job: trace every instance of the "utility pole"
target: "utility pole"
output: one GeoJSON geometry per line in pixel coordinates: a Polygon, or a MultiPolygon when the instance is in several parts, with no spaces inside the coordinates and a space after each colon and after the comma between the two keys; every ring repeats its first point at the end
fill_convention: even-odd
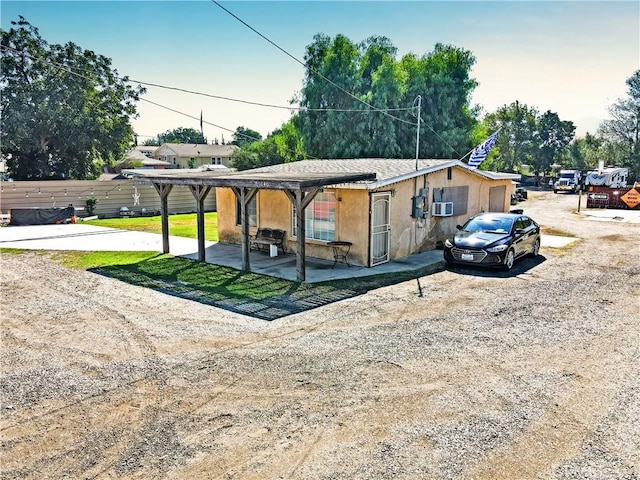
{"type": "Polygon", "coordinates": [[[421,97],[419,94],[414,101],[414,106],[417,101],[417,121],[416,144],[416,161],[415,166],[416,172],[419,168],[418,162],[419,154],[419,142],[420,132],[421,110],[421,97]]]}

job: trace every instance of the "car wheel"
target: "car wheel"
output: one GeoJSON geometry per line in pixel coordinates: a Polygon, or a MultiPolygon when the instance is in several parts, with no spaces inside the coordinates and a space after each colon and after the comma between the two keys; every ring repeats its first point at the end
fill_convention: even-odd
{"type": "Polygon", "coordinates": [[[537,256],[538,256],[540,248],[540,238],[537,238],[534,243],[534,244],[532,252],[532,256],[536,257],[537,256]]]}
{"type": "Polygon", "coordinates": [[[504,267],[507,271],[511,270],[514,264],[515,260],[515,254],[513,249],[509,249],[505,257],[504,267]]]}

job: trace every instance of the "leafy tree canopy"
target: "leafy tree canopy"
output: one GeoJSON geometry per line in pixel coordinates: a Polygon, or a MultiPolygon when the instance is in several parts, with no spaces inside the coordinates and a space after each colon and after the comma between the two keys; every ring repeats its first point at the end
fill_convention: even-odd
{"type": "Polygon", "coordinates": [[[636,70],[626,81],[628,88],[627,97],[619,99],[608,109],[612,118],[603,122],[597,132],[603,137],[607,163],[622,166],[627,166],[630,170],[630,178],[640,179],[640,70],[636,70]]]}
{"type": "Polygon", "coordinates": [[[264,140],[256,141],[246,144],[234,153],[233,158],[233,166],[239,170],[245,170],[249,169],[301,160],[305,158],[301,135],[295,125],[297,117],[294,118],[272,133],[264,140]]]}
{"type": "Polygon", "coordinates": [[[242,147],[250,144],[254,142],[262,140],[262,137],[260,133],[254,130],[247,128],[243,126],[239,126],[236,130],[232,135],[234,140],[230,144],[235,145],[242,147]]]}
{"type": "Polygon", "coordinates": [[[500,130],[496,144],[482,168],[489,169],[515,172],[520,170],[521,165],[531,165],[535,174],[543,174],[551,171],[551,165],[566,163],[570,151],[569,147],[574,137],[575,127],[572,122],[560,120],[558,114],[549,110],[540,114],[537,109],[515,101],[509,105],[505,105],[485,117],[483,123],[485,132],[493,132],[500,130]]]}
{"type": "Polygon", "coordinates": [[[419,155],[424,158],[460,158],[471,145],[470,136],[476,122],[473,110],[470,106],[471,93],[478,83],[469,76],[476,59],[470,52],[449,45],[437,44],[434,51],[419,57],[412,54],[396,59],[397,50],[387,37],[371,37],[357,45],[342,34],[332,38],[319,33],[306,49],[305,60],[306,67],[304,83],[298,101],[304,109],[300,114],[297,123],[306,148],[313,156],[323,158],[379,157],[396,158],[413,158],[415,153],[418,96],[421,101],[421,119],[419,155]]]}
{"type": "Polygon", "coordinates": [[[158,135],[158,144],[167,143],[177,143],[200,144],[206,144],[207,140],[200,131],[198,131],[192,128],[180,127],[172,130],[168,130],[164,133],[158,135]]]}
{"type": "Polygon", "coordinates": [[[137,114],[135,103],[144,90],[141,86],[133,87],[129,86],[127,77],[120,78],[109,58],[81,48],[70,41],[64,45],[50,44],[42,39],[37,28],[20,15],[9,30],[0,30],[2,52],[0,76],[1,154],[7,161],[8,173],[17,180],[64,178],[94,179],[104,164],[115,164],[133,141],[133,131],[129,120],[137,114]]]}

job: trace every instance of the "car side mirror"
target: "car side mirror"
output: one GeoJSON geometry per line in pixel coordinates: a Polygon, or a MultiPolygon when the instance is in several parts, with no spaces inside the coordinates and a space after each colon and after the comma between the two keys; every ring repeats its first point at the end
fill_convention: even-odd
{"type": "Polygon", "coordinates": [[[520,235],[524,233],[525,231],[525,229],[520,228],[516,228],[515,233],[518,235],[520,235]]]}
{"type": "Polygon", "coordinates": [[[458,224],[457,226],[456,224],[456,229],[458,230],[462,230],[462,226],[458,224]]]}

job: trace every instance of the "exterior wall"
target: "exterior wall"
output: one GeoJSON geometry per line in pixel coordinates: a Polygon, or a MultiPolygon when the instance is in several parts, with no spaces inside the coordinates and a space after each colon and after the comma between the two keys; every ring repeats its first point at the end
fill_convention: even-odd
{"type": "MultiPolygon", "coordinates": [[[[452,178],[448,179],[447,169],[380,188],[375,192],[391,192],[390,217],[391,221],[390,240],[390,260],[399,259],[414,253],[430,250],[456,231],[456,225],[463,223],[468,217],[480,212],[489,210],[489,188],[505,184],[504,212],[510,209],[511,180],[488,180],[459,168],[452,168],[452,178]],[[435,217],[431,215],[434,188],[460,187],[468,186],[468,201],[466,213],[449,217],[435,217]],[[412,198],[420,188],[428,188],[428,216],[423,219],[415,219],[411,216],[413,204],[412,198]]],[[[324,189],[336,192],[336,239],[353,243],[349,256],[350,263],[369,266],[371,192],[364,189],[324,189]]],[[[260,190],[257,195],[258,226],[286,230],[285,250],[292,253],[296,248],[296,238],[291,235],[292,208],[288,197],[281,191],[260,190]]],[[[219,240],[225,243],[241,243],[241,227],[235,224],[235,197],[231,189],[218,188],[217,193],[219,240]]],[[[306,240],[306,256],[333,260],[331,248],[321,241],[306,240]]],[[[250,228],[250,233],[254,234],[257,228],[250,228]]]]}
{"type": "MultiPolygon", "coordinates": [[[[336,240],[345,240],[353,243],[349,258],[351,263],[366,265],[368,256],[368,224],[369,198],[366,190],[330,189],[324,191],[334,191],[338,200],[336,206],[336,240]],[[354,226],[363,226],[363,228],[354,228],[354,226]]],[[[292,235],[292,205],[284,192],[271,190],[260,190],[257,195],[258,226],[281,229],[286,232],[284,244],[286,252],[295,252],[297,245],[297,238],[292,235]]],[[[241,227],[235,224],[236,206],[235,196],[230,188],[217,188],[218,221],[219,242],[241,244],[241,227]]],[[[306,256],[329,260],[333,260],[332,250],[324,241],[306,240],[306,256]]],[[[254,234],[258,228],[250,228],[250,234],[254,234]]]]}
{"type": "MultiPolygon", "coordinates": [[[[12,208],[55,207],[63,207],[72,204],[79,209],[84,208],[87,197],[94,197],[98,199],[95,209],[94,214],[107,217],[118,217],[120,208],[124,206],[139,213],[143,208],[153,211],[160,211],[160,198],[153,185],[135,185],[133,180],[89,181],[62,180],[60,181],[34,181],[2,182],[0,194],[0,211],[5,214],[12,208]],[[139,205],[134,205],[134,195],[137,189],[139,205]]],[[[168,208],[170,214],[179,213],[190,213],[196,211],[196,201],[188,187],[174,186],[168,198],[168,208]]],[[[216,211],[216,195],[212,190],[205,200],[205,211],[216,211]]],[[[83,211],[79,210],[78,215],[83,216],[83,211]]]]}

